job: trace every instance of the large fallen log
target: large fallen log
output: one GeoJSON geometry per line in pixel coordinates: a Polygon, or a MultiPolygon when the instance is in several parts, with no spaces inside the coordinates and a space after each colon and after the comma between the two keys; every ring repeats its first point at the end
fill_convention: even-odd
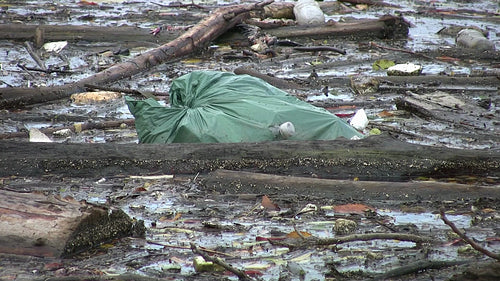
{"type": "Polygon", "coordinates": [[[219,8],[195,26],[176,39],[140,55],[129,61],[117,64],[98,73],[73,83],[60,86],[50,87],[26,88],[0,88],[0,108],[8,108],[17,107],[64,98],[74,93],[85,91],[85,84],[102,85],[117,81],[141,72],[155,66],[187,55],[196,51],[201,50],[226,31],[234,26],[248,16],[248,12],[255,9],[260,9],[274,0],[267,0],[261,3],[236,5],[219,8]]]}
{"type": "Polygon", "coordinates": [[[242,170],[283,175],[308,176],[316,176],[320,178],[373,180],[378,181],[405,181],[421,177],[439,178],[472,175],[480,177],[500,177],[500,150],[465,150],[409,144],[386,136],[375,136],[356,141],[341,139],[330,141],[282,141],[255,143],[165,144],[115,144],[111,143],[99,144],[24,143],[5,141],[0,141],[0,176],[38,176],[50,174],[62,174],[66,176],[98,177],[122,174],[144,174],[153,173],[176,174],[193,174],[209,172],[219,169],[242,170]]]}
{"type": "Polygon", "coordinates": [[[239,171],[217,170],[209,174],[203,178],[204,186],[208,189],[224,194],[235,194],[252,192],[258,194],[290,193],[329,198],[340,200],[350,200],[354,199],[362,201],[371,200],[396,200],[403,201],[428,200],[437,201],[467,198],[471,199],[485,197],[497,198],[498,194],[498,187],[480,187],[463,184],[450,183],[431,181],[394,182],[339,180],[273,175],[239,171]]]}
{"type": "Polygon", "coordinates": [[[145,228],[143,222],[130,219],[122,210],[90,205],[84,202],[79,202],[71,198],[61,198],[57,196],[47,196],[40,193],[30,193],[10,191],[0,189],[0,218],[0,253],[5,253],[46,257],[67,257],[88,249],[98,246],[102,243],[114,239],[132,235],[137,236],[144,236],[145,228]]]}
{"type": "Polygon", "coordinates": [[[155,36],[151,35],[148,29],[132,26],[97,26],[75,25],[40,25],[18,24],[8,23],[10,24],[0,24],[0,38],[5,40],[40,41],[40,43],[54,41],[67,41],[72,42],[79,41],[102,42],[121,42],[125,43],[130,42],[131,44],[142,45],[146,42],[158,44],[171,41],[181,35],[183,31],[182,29],[170,30],[166,30],[161,32],[155,36]]]}

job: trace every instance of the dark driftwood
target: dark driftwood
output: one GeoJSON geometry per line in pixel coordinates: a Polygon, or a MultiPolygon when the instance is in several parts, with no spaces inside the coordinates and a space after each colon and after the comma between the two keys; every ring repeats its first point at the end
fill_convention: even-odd
{"type": "Polygon", "coordinates": [[[246,4],[230,6],[219,8],[195,26],[176,39],[159,47],[142,54],[127,62],[117,64],[103,71],[74,83],[53,87],[25,88],[4,88],[0,89],[0,108],[10,108],[54,100],[67,97],[71,94],[84,91],[86,84],[101,85],[117,81],[141,72],[157,65],[182,57],[206,47],[209,43],[248,16],[248,12],[255,9],[260,9],[274,0],[266,0],[266,1],[254,4],[246,4]]]}
{"type": "Polygon", "coordinates": [[[183,30],[174,30],[170,31],[164,30],[155,36],[151,35],[148,29],[131,26],[121,26],[115,27],[75,25],[39,25],[17,24],[0,24],[0,38],[7,40],[33,40],[38,32],[44,41],[81,41],[79,40],[94,42],[119,42],[135,44],[138,42],[146,42],[160,44],[173,40],[182,34],[183,30]]]}
{"type": "Polygon", "coordinates": [[[425,181],[407,182],[394,182],[339,180],[299,177],[273,175],[238,171],[218,170],[204,177],[204,185],[208,188],[223,193],[239,193],[251,190],[256,193],[268,194],[294,192],[292,193],[345,200],[353,199],[360,200],[438,200],[451,200],[465,197],[469,198],[494,197],[498,195],[498,188],[484,188],[461,184],[425,181]]]}
{"type": "Polygon", "coordinates": [[[104,242],[134,234],[140,236],[144,235],[145,230],[143,222],[136,222],[131,219],[122,211],[118,209],[111,210],[103,207],[99,207],[76,201],[71,198],[61,198],[57,196],[46,196],[40,193],[24,193],[4,190],[0,190],[0,198],[1,204],[0,213],[0,253],[5,253],[49,257],[66,257],[99,245],[104,242]]]}
{"type": "Polygon", "coordinates": [[[307,176],[315,175],[321,178],[340,179],[352,179],[357,176],[360,180],[395,181],[404,181],[421,176],[437,178],[470,175],[500,177],[500,151],[488,150],[463,150],[416,145],[403,142],[384,136],[378,136],[356,141],[341,139],[333,141],[287,141],[252,143],[200,144],[115,144],[111,143],[99,144],[24,143],[5,141],[0,141],[0,176],[38,176],[46,174],[63,174],[67,176],[97,177],[121,174],[142,174],[153,173],[193,174],[214,171],[218,169],[243,170],[284,175],[307,176]]]}
{"type": "Polygon", "coordinates": [[[278,38],[295,38],[302,37],[321,38],[330,37],[337,38],[339,37],[344,38],[346,37],[355,39],[358,38],[403,38],[407,37],[409,29],[409,25],[402,17],[388,16],[384,16],[378,19],[372,19],[356,21],[348,23],[339,23],[320,25],[310,26],[303,28],[298,28],[294,26],[266,29],[262,31],[278,38]]]}

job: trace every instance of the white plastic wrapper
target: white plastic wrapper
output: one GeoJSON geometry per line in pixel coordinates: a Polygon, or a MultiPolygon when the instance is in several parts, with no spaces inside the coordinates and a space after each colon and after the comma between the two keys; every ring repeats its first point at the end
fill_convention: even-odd
{"type": "Polygon", "coordinates": [[[323,12],[316,1],[312,0],[300,0],[295,3],[295,5],[293,10],[297,23],[300,25],[319,24],[323,24],[325,21],[325,17],[323,12]]]}
{"type": "Polygon", "coordinates": [[[366,114],[364,110],[365,109],[359,109],[351,119],[350,121],[350,125],[356,129],[360,131],[364,130],[368,124],[369,122],[366,114]]]}
{"type": "Polygon", "coordinates": [[[60,41],[56,42],[52,42],[46,43],[41,47],[46,51],[49,52],[53,52],[58,53],[64,49],[67,46],[68,42],[66,41],[60,41]]]}

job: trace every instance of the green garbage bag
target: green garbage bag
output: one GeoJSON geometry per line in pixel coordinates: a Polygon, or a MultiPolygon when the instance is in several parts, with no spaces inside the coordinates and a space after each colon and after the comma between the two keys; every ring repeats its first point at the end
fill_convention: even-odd
{"type": "Polygon", "coordinates": [[[228,72],[206,71],[195,71],[173,80],[170,91],[170,106],[163,106],[154,99],[138,100],[126,97],[126,102],[130,111],[135,117],[135,124],[140,143],[187,143],[202,142],[206,143],[251,142],[257,142],[283,139],[300,140],[331,140],[339,137],[352,138],[362,138],[361,134],[343,120],[323,109],[315,107],[288,94],[258,78],[246,75],[237,75],[228,72]],[[279,129],[293,129],[287,131],[279,129]]]}

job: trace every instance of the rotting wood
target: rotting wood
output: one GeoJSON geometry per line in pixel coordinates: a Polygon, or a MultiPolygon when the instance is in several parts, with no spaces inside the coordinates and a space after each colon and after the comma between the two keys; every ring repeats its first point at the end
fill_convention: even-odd
{"type": "Polygon", "coordinates": [[[488,110],[443,92],[439,91],[423,95],[418,95],[409,91],[408,90],[405,96],[396,99],[396,106],[400,109],[406,110],[416,114],[426,119],[442,121],[454,126],[481,131],[495,133],[500,131],[500,128],[494,118],[490,117],[488,110]]]}
{"type": "Polygon", "coordinates": [[[190,174],[205,173],[219,169],[242,170],[273,174],[303,176],[316,176],[320,178],[341,179],[352,179],[357,176],[360,180],[391,181],[405,181],[422,176],[433,178],[453,177],[467,175],[500,177],[500,150],[465,150],[418,145],[407,143],[382,135],[355,141],[340,139],[329,141],[282,141],[257,143],[161,144],[116,144],[112,143],[94,144],[25,143],[6,141],[0,142],[0,176],[37,176],[49,174],[64,174],[65,176],[98,177],[122,174],[147,174],[152,172],[166,174],[190,174]]]}
{"type": "Polygon", "coordinates": [[[430,181],[395,182],[341,180],[336,180],[305,177],[274,175],[239,171],[217,170],[203,177],[203,183],[206,188],[221,193],[237,194],[249,190],[256,193],[269,194],[291,191],[299,194],[329,198],[334,198],[339,200],[352,199],[351,195],[356,194],[356,200],[433,200],[437,201],[459,199],[464,196],[468,198],[495,197],[499,191],[494,187],[483,187],[461,184],[430,181]],[[348,194],[346,198],[343,194],[348,194]]]}
{"type": "Polygon", "coordinates": [[[67,257],[114,239],[132,235],[143,236],[145,232],[144,222],[131,220],[122,210],[105,207],[100,207],[77,201],[71,198],[62,198],[58,196],[47,196],[40,193],[30,192],[26,193],[4,190],[0,189],[0,200],[2,204],[0,211],[0,253],[49,257],[67,257]]]}
{"type": "Polygon", "coordinates": [[[17,107],[64,98],[74,93],[84,91],[86,84],[101,85],[117,81],[141,72],[155,66],[187,55],[200,50],[207,46],[212,41],[229,29],[239,23],[247,16],[249,11],[260,8],[273,2],[273,0],[265,0],[265,1],[253,4],[246,4],[236,5],[219,8],[195,26],[174,40],[140,55],[129,61],[117,64],[105,70],[73,83],[60,86],[31,88],[2,88],[0,91],[0,108],[10,108],[17,107]]]}

